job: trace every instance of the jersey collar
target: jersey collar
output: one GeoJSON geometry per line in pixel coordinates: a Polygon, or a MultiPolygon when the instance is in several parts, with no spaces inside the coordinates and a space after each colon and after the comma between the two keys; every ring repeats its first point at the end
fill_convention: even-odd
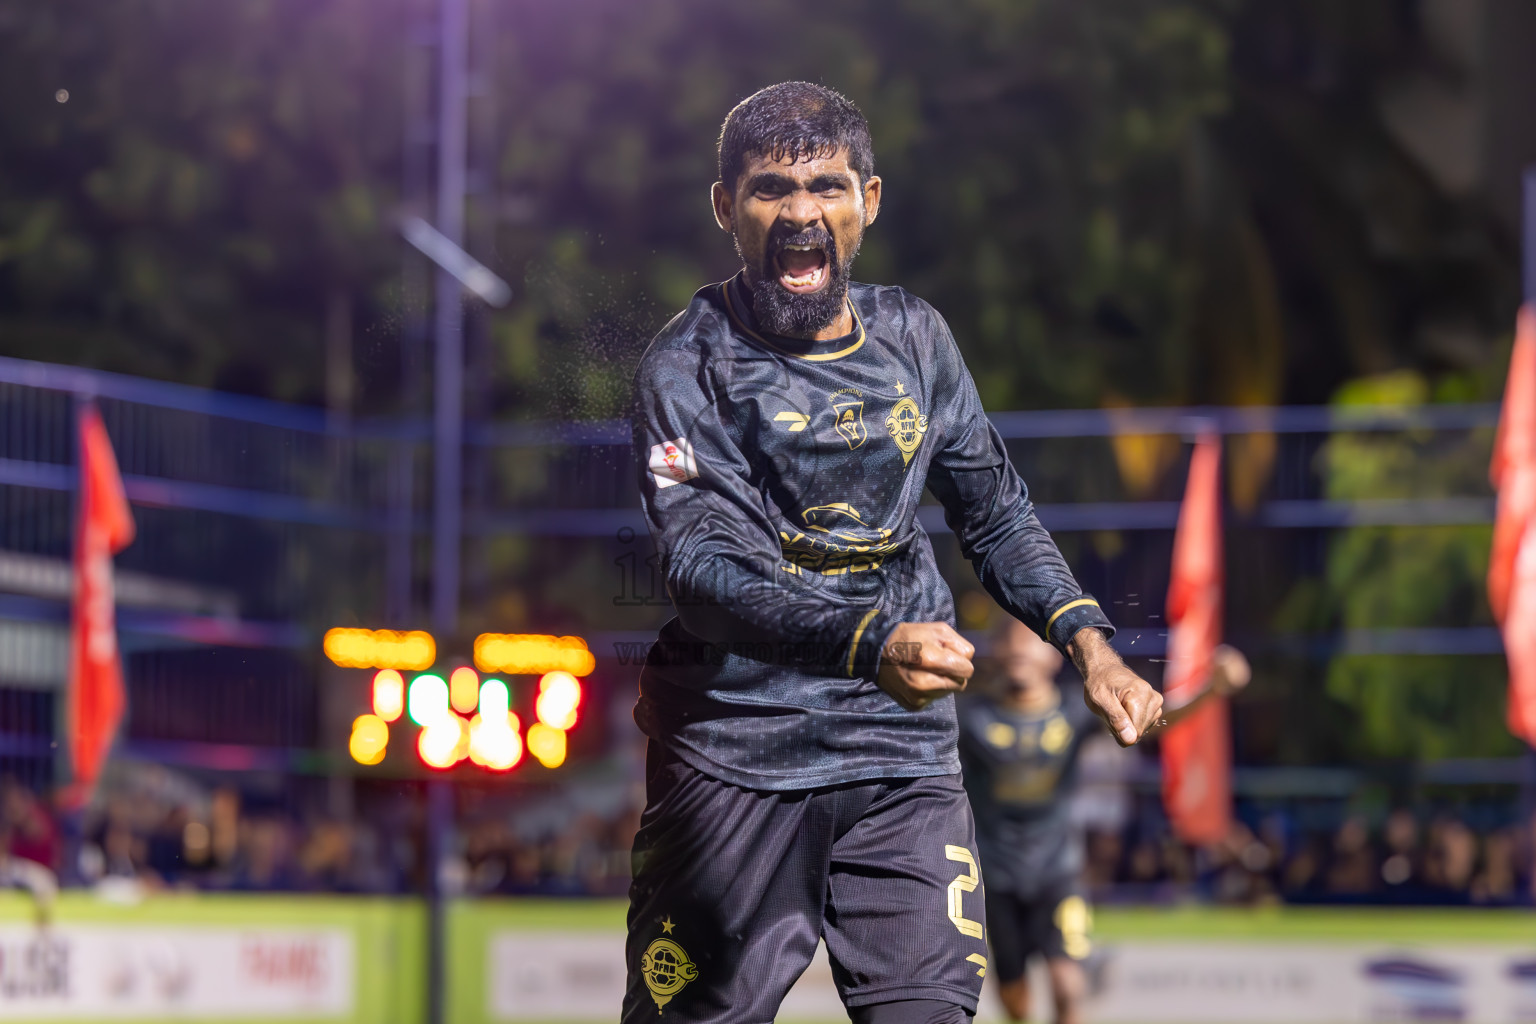
{"type": "Polygon", "coordinates": [[[755,319],[749,290],[745,283],[744,270],[719,286],[721,300],[734,326],[754,341],[773,352],[804,360],[820,362],[836,360],[857,351],[866,341],[866,331],[861,317],[851,298],[847,300],[855,325],[854,331],[839,338],[822,341],[809,341],[768,334],[760,330],[755,319]]]}

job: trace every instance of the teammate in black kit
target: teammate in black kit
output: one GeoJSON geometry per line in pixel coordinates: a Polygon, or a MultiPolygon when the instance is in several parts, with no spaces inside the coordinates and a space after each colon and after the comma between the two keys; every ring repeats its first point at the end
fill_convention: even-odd
{"type": "MultiPolygon", "coordinates": [[[[1079,880],[1084,861],[1083,838],[1069,815],[1083,742],[1099,724],[1070,687],[1057,688],[1062,656],[1019,622],[1009,620],[997,636],[994,653],[1000,673],[992,691],[966,698],[959,707],[961,763],[976,822],[977,844],[986,883],[985,898],[992,956],[990,971],[998,980],[1001,1000],[1010,1019],[1023,1021],[1028,1015],[1027,960],[1036,954],[1045,958],[1057,1024],[1079,1024],[1086,983],[1081,962],[1091,953],[1091,912],[1079,880]]],[[[1251,672],[1244,656],[1232,647],[1220,646],[1214,654],[1210,682],[1191,702],[1163,709],[1163,720],[1172,724],[1212,695],[1227,696],[1246,685],[1251,672]]]]}
{"type": "Polygon", "coordinates": [[[665,625],[642,670],[636,720],[649,737],[648,804],[635,843],[623,1020],[768,1022],[824,937],[840,993],[856,1023],[951,1024],[972,1015],[987,967],[983,904],[970,809],[960,780],[954,700],[972,673],[972,647],[953,628],[953,603],[915,512],[925,486],[935,495],[985,587],[1005,608],[1072,656],[1085,678],[1088,699],[1126,745],[1157,721],[1162,698],[1120,661],[1106,641],[1112,630],[1096,601],[1083,593],[1035,516],[942,317],[903,289],[850,283],[851,265],[882,196],[865,119],[849,101],[822,86],[789,82],[760,91],[731,110],[721,131],[714,211],[745,265],[731,281],[705,287],[656,337],[636,371],[634,424],[642,504],[678,616],[665,625]]]}

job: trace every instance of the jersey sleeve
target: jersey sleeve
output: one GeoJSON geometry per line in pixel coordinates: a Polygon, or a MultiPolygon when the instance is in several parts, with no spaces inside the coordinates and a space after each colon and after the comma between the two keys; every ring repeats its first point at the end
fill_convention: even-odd
{"type": "Polygon", "coordinates": [[[685,631],[711,644],[727,646],[761,660],[793,664],[826,674],[874,679],[885,637],[896,624],[875,606],[853,606],[812,590],[783,573],[779,538],[752,477],[752,467],[718,399],[713,367],[695,350],[671,348],[648,352],[637,374],[635,388],[634,440],[642,506],[669,593],[685,631]]]}
{"type": "Polygon", "coordinates": [[[1061,651],[1080,629],[1094,626],[1112,637],[1114,630],[1096,600],[1082,591],[1052,538],[1038,520],[1025,485],[1009,461],[1003,441],[986,416],[972,378],[944,321],[934,312],[934,357],[938,365],[934,393],[944,401],[938,418],[944,442],[931,461],[927,485],[945,508],[945,517],[982,584],[997,602],[1061,651]]]}

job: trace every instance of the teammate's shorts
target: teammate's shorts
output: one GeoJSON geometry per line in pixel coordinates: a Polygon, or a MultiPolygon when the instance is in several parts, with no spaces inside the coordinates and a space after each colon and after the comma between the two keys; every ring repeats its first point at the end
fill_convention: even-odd
{"type": "Polygon", "coordinates": [[[1091,937],[1092,911],[1075,879],[1068,879],[1047,887],[1035,897],[1025,898],[1011,892],[988,890],[985,894],[994,973],[1001,982],[1012,982],[1023,976],[1029,956],[1038,955],[1048,959],[1065,958],[1082,961],[1092,952],[1091,937]]]}
{"type": "Polygon", "coordinates": [[[627,1024],[662,1021],[770,1024],[789,989],[811,961],[820,937],[826,940],[838,993],[848,1008],[902,1000],[941,999],[974,1013],[986,968],[984,914],[969,805],[958,775],[855,783],[817,790],[773,792],[742,789],[706,776],[652,744],[648,767],[648,803],[635,843],[626,953],[628,981],[622,1019],[627,1024]]]}

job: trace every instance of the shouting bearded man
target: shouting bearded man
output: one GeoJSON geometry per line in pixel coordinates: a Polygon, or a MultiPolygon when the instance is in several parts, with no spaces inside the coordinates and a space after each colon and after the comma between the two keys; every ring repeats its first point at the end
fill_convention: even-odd
{"type": "Polygon", "coordinates": [[[642,503],[678,616],[666,624],[642,671],[636,719],[649,738],[648,804],[635,844],[623,1021],[769,1022],[824,938],[840,995],[856,1024],[952,1024],[973,1016],[988,961],[972,815],[960,780],[954,698],[971,677],[973,647],[953,627],[953,602],[916,513],[925,486],[935,494],[982,583],[1005,609],[1071,657],[1084,678],[1086,699],[1124,745],[1136,742],[1159,717],[1162,698],[1124,665],[1106,641],[1113,630],[1094,599],[1084,594],[1034,513],[943,318],[903,289],[851,283],[851,265],[881,203],[868,124],[852,102],[822,86],[792,81],[759,91],[731,110],[721,132],[712,207],[745,265],[731,281],[703,288],[654,340],[637,371],[634,424],[642,503]]]}

